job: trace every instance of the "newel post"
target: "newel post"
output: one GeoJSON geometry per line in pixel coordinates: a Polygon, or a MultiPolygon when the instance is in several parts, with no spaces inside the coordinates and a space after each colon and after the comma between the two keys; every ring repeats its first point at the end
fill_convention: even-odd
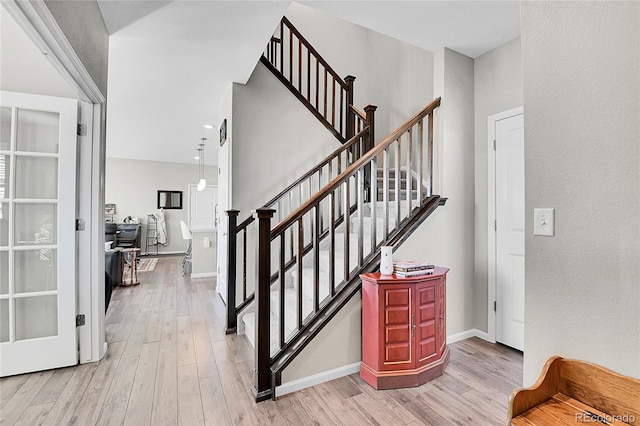
{"type": "Polygon", "coordinates": [[[228,217],[227,236],[227,263],[226,267],[227,279],[227,316],[225,334],[236,334],[237,326],[236,297],[236,267],[237,257],[236,253],[237,219],[240,210],[231,209],[226,211],[228,217]]]}
{"type": "Polygon", "coordinates": [[[347,121],[346,126],[346,140],[351,139],[355,134],[355,112],[350,108],[353,104],[354,96],[354,81],[356,77],[349,75],[343,78],[347,85],[346,96],[346,117],[347,121]]]}
{"type": "MultiPolygon", "coordinates": [[[[366,120],[369,130],[365,142],[364,151],[367,152],[373,148],[375,144],[375,111],[377,110],[377,106],[369,104],[364,107],[366,116],[366,120]]],[[[365,167],[365,202],[371,202],[376,195],[371,193],[371,180],[373,175],[375,179],[377,171],[373,170],[372,169],[370,164],[365,167]]]]}
{"type": "Polygon", "coordinates": [[[256,321],[255,330],[255,386],[253,390],[255,401],[259,402],[271,398],[270,347],[270,292],[271,256],[270,252],[271,244],[271,220],[276,210],[271,209],[257,209],[256,213],[258,221],[258,231],[257,270],[255,296],[255,317],[256,321]]]}
{"type": "Polygon", "coordinates": [[[368,151],[374,147],[375,143],[375,111],[377,110],[377,106],[371,104],[367,104],[364,108],[366,115],[366,120],[369,127],[368,137],[367,142],[366,151],[368,151]]]}

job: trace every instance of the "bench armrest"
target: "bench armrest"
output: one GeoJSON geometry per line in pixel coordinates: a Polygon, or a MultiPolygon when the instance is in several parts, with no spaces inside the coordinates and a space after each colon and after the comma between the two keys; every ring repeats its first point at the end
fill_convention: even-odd
{"type": "Polygon", "coordinates": [[[555,356],[549,359],[546,363],[538,379],[534,385],[528,388],[523,388],[515,389],[511,394],[509,399],[508,410],[507,425],[510,425],[513,418],[526,411],[553,397],[558,392],[559,386],[559,365],[563,358],[555,356]]]}

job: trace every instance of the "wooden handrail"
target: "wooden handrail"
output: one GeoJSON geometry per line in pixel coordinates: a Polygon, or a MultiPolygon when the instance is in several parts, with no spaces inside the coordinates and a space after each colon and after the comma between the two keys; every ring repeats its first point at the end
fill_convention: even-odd
{"type": "Polygon", "coordinates": [[[344,182],[351,177],[354,172],[369,162],[416,124],[422,119],[433,112],[440,104],[442,98],[437,98],[399,127],[382,141],[366,153],[317,193],[272,229],[271,236],[272,241],[317,204],[318,201],[324,198],[339,187],[344,182]]]}
{"type": "Polygon", "coordinates": [[[370,129],[367,127],[361,131],[340,147],[325,158],[317,165],[295,181],[279,194],[272,198],[269,202],[265,203],[264,208],[268,208],[272,206],[281,198],[295,187],[327,165],[345,151],[347,150],[357,143],[370,129]]]}
{"type": "MultiPolygon", "coordinates": [[[[434,110],[441,104],[438,98],[425,107],[374,147],[369,150],[268,232],[260,232],[258,239],[259,253],[269,253],[269,269],[257,275],[256,304],[263,304],[262,315],[256,315],[256,319],[263,327],[256,337],[259,342],[256,347],[269,344],[270,334],[266,327],[272,327],[277,336],[277,348],[275,354],[256,360],[256,372],[260,383],[268,383],[271,376],[272,396],[282,370],[309,340],[348,299],[345,294],[354,294],[358,274],[378,262],[381,245],[400,244],[445,199],[432,194],[431,183],[422,180],[426,169],[428,177],[432,175],[431,158],[424,158],[424,152],[432,156],[434,110]],[[292,284],[297,301],[292,306],[287,307],[285,293],[292,284]],[[272,324],[271,301],[274,290],[278,295],[276,322],[272,324]],[[271,370],[260,368],[268,362],[271,370]],[[295,267],[295,273],[287,275],[289,270],[295,267]],[[293,322],[285,326],[285,317],[293,322]]],[[[366,106],[366,117],[372,117],[376,106],[366,106]]],[[[266,395],[268,390],[260,384],[255,390],[266,395]]]]}
{"type": "Polygon", "coordinates": [[[353,112],[363,120],[366,121],[366,114],[353,105],[349,105],[349,107],[351,110],[353,112]]]}
{"type": "MultiPolygon", "coordinates": [[[[270,200],[264,204],[262,208],[270,208],[275,204],[294,188],[306,180],[344,152],[361,140],[359,139],[366,135],[369,130],[369,127],[365,127],[362,131],[357,134],[347,142],[329,155],[314,167],[307,172],[270,200]]],[[[254,216],[251,216],[236,226],[237,233],[246,228],[255,221],[254,216]]]]}
{"type": "MultiPolygon", "coordinates": [[[[240,260],[242,268],[240,277],[242,289],[242,297],[236,302],[235,298],[228,303],[227,316],[227,329],[229,333],[235,332],[237,320],[237,313],[247,306],[254,298],[254,294],[247,291],[247,234],[249,226],[256,221],[255,215],[250,216],[239,224],[235,224],[238,211],[232,210],[236,216],[229,218],[228,238],[230,246],[236,247],[236,240],[240,234],[243,240],[241,247],[243,251],[240,255],[236,255],[235,249],[228,256],[227,284],[234,297],[238,284],[236,274],[236,261],[240,260]]],[[[373,138],[373,130],[367,125],[363,130],[333,152],[314,167],[265,204],[261,209],[266,209],[275,206],[298,186],[303,184],[305,180],[312,179],[315,175],[320,173],[322,169],[343,156],[345,152],[358,154],[366,151],[367,141],[373,138]]],[[[371,114],[367,117],[373,122],[375,116],[371,114]]],[[[348,164],[345,159],[345,169],[348,164]]]]}

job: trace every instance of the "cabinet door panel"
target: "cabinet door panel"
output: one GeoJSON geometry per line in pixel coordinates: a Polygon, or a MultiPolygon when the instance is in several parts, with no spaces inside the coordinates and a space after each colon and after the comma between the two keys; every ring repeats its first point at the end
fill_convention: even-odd
{"type": "Polygon", "coordinates": [[[394,306],[386,307],[385,312],[385,326],[396,326],[401,324],[407,326],[409,323],[409,306],[408,305],[404,306],[394,306]]]}
{"type": "Polygon", "coordinates": [[[384,357],[383,368],[398,368],[401,364],[407,368],[411,367],[412,360],[411,353],[412,347],[411,343],[410,320],[412,314],[410,301],[412,296],[410,288],[395,289],[383,288],[383,300],[385,301],[384,312],[384,332],[382,337],[385,343],[380,346],[384,348],[384,357]]]}
{"type": "Polygon", "coordinates": [[[386,345],[385,350],[385,360],[384,365],[390,367],[394,367],[391,369],[398,369],[398,366],[404,364],[410,364],[411,360],[410,345],[406,344],[402,345],[386,345]]]}
{"type": "Polygon", "coordinates": [[[410,289],[408,288],[391,289],[385,288],[384,295],[385,307],[408,307],[411,296],[410,293],[410,289]]]}
{"type": "Polygon", "coordinates": [[[418,313],[418,318],[416,318],[417,333],[416,337],[417,349],[417,367],[427,364],[437,358],[438,352],[438,347],[436,341],[436,287],[437,281],[429,281],[416,287],[417,294],[416,301],[417,304],[416,309],[418,313]]]}

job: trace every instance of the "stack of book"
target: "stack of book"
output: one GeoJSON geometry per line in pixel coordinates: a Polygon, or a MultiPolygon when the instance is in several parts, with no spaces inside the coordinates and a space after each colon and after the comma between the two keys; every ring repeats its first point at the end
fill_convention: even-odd
{"type": "Polygon", "coordinates": [[[394,270],[394,274],[398,276],[405,277],[418,276],[433,273],[435,269],[434,265],[428,262],[414,261],[394,261],[393,264],[394,270]]]}

